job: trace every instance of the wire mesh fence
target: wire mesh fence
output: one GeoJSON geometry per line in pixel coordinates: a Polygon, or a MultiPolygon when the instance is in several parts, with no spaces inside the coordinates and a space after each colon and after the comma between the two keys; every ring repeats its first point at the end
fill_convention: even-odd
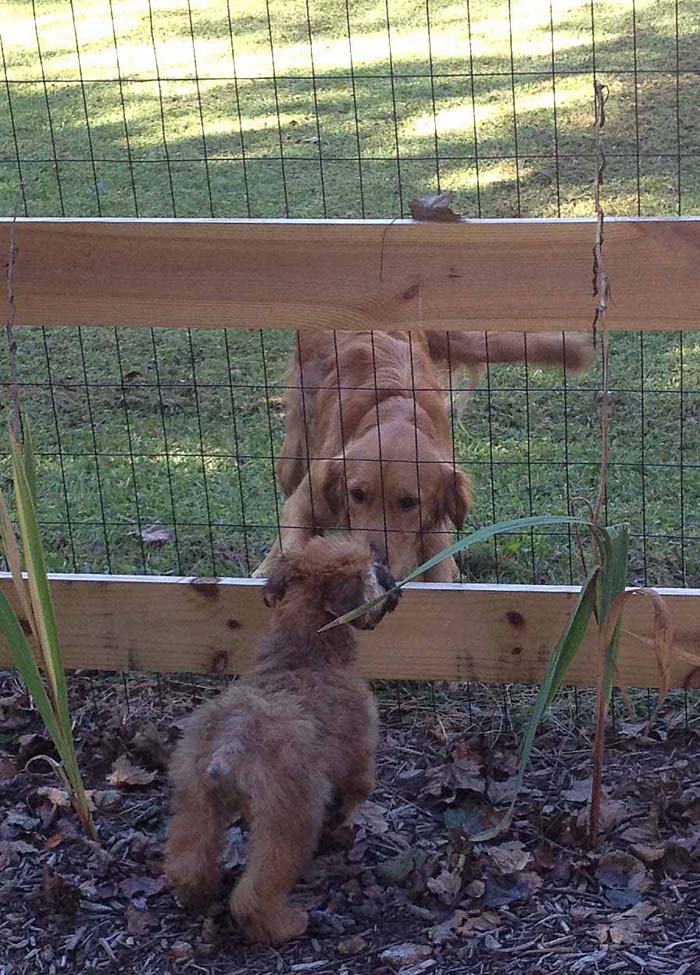
{"type": "MultiPolygon", "coordinates": [[[[232,4],[223,0],[25,2],[3,13],[0,100],[0,211],[6,215],[391,218],[406,214],[411,197],[438,189],[455,190],[459,212],[480,217],[589,216],[596,155],[591,129],[593,79],[609,85],[605,202],[608,215],[697,213],[700,182],[697,87],[700,4],[688,0],[656,3],[472,2],[456,6],[440,0],[332,3],[326,0],[232,4]]],[[[41,458],[40,506],[53,570],[248,576],[276,537],[282,500],[273,471],[283,438],[286,365],[295,345],[293,332],[84,329],[24,330],[19,337],[19,375],[41,458]]],[[[696,334],[613,336],[611,372],[611,459],[608,519],[631,522],[634,581],[660,585],[697,585],[700,578],[700,433],[700,364],[696,334]]],[[[535,513],[566,513],[573,497],[591,494],[598,475],[600,378],[596,368],[575,376],[526,365],[490,367],[465,407],[451,416],[455,460],[476,482],[469,525],[535,513]]],[[[465,581],[576,582],[579,569],[569,535],[551,533],[509,537],[474,553],[460,569],[465,581]]],[[[468,388],[468,376],[449,376],[453,394],[468,388]]]]}

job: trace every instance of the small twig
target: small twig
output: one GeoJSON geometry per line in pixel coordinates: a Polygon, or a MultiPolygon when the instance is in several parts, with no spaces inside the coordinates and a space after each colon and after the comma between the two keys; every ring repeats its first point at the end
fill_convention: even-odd
{"type": "Polygon", "coordinates": [[[17,252],[15,241],[16,214],[11,226],[6,282],[6,323],[5,327],[8,347],[8,361],[10,377],[9,392],[9,400],[10,422],[12,433],[17,443],[22,443],[21,428],[21,417],[17,363],[17,345],[14,327],[16,316],[16,308],[13,281],[13,274],[16,262],[17,252]]]}
{"type": "Polygon", "coordinates": [[[601,332],[601,348],[603,375],[603,390],[601,420],[601,464],[599,490],[594,509],[594,523],[598,523],[599,516],[607,496],[608,454],[609,390],[609,351],[606,313],[611,295],[610,280],[603,254],[605,216],[601,201],[601,189],[603,185],[606,162],[604,139],[606,116],[605,106],[609,96],[609,88],[597,81],[594,84],[595,102],[595,117],[594,126],[598,166],[593,186],[596,217],[596,231],[593,252],[593,293],[596,299],[596,304],[592,326],[595,343],[598,327],[601,332]]]}

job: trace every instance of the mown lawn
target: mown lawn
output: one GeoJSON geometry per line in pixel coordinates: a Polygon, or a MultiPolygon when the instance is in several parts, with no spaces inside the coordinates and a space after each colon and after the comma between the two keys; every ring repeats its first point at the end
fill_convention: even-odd
{"type": "MultiPolygon", "coordinates": [[[[440,187],[456,191],[458,208],[469,217],[589,215],[594,158],[591,134],[592,70],[610,86],[606,207],[610,215],[698,213],[700,188],[697,52],[700,39],[700,2],[643,2],[601,2],[590,3],[528,0],[508,4],[362,0],[269,2],[221,0],[73,0],[5,3],[0,28],[6,84],[0,84],[0,212],[6,215],[392,217],[405,213],[411,196],[440,187]]],[[[53,568],[84,571],[248,574],[273,536],[277,503],[270,460],[282,441],[282,380],[292,335],[285,332],[50,330],[21,334],[19,352],[24,399],[41,452],[41,507],[53,568]],[[170,529],[172,539],[158,547],[142,539],[141,528],[156,521],[170,529]]],[[[700,578],[700,346],[697,335],[617,336],[613,342],[610,519],[629,519],[635,536],[634,574],[650,583],[698,585],[700,578]]],[[[591,493],[597,477],[599,378],[520,368],[495,368],[455,423],[456,458],[475,475],[476,499],[470,523],[539,512],[562,513],[574,496],[591,493]]],[[[472,556],[465,577],[483,582],[570,581],[579,572],[566,537],[511,537],[472,556]]]]}

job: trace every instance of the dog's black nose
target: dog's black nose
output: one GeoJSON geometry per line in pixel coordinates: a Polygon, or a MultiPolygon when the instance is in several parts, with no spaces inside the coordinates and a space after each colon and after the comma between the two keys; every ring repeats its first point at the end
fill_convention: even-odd
{"type": "MultiPolygon", "coordinates": [[[[387,592],[392,589],[396,585],[396,581],[389,571],[385,562],[375,562],[375,569],[378,582],[387,592]]],[[[391,593],[387,596],[383,604],[384,612],[392,612],[398,604],[401,593],[400,590],[391,593]]]]}
{"type": "Polygon", "coordinates": [[[375,563],[376,576],[379,583],[385,590],[390,590],[396,583],[396,581],[389,571],[386,563],[378,560],[375,563]]]}

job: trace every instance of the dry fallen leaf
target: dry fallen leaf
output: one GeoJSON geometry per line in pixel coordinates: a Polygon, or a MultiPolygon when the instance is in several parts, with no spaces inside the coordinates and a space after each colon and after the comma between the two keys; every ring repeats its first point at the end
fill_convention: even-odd
{"type": "Polygon", "coordinates": [[[604,889],[605,895],[609,902],[620,907],[629,907],[638,903],[641,899],[641,893],[650,886],[651,879],[647,870],[643,863],[631,854],[621,851],[616,851],[604,854],[600,857],[596,871],[596,878],[604,889]]]}
{"type": "Polygon", "coordinates": [[[379,956],[380,961],[397,971],[411,967],[424,960],[429,959],[432,955],[432,950],[429,946],[411,943],[404,943],[404,944],[393,946],[382,952],[379,956]]]}
{"type": "Polygon", "coordinates": [[[450,206],[453,196],[449,191],[435,194],[430,194],[418,197],[410,201],[409,206],[413,220],[420,221],[451,222],[458,222],[461,218],[450,206]]]}
{"type": "Polygon", "coordinates": [[[632,844],[632,853],[645,864],[649,865],[659,861],[664,857],[666,851],[664,847],[653,847],[642,843],[632,844]]]}
{"type": "Polygon", "coordinates": [[[132,786],[141,786],[150,784],[154,779],[156,775],[156,771],[148,771],[138,766],[133,765],[126,755],[121,755],[114,762],[110,773],[107,777],[107,781],[112,785],[118,788],[122,788],[132,786]]]}
{"type": "Polygon", "coordinates": [[[455,903],[461,887],[462,880],[459,873],[446,870],[442,870],[439,875],[428,879],[427,884],[428,889],[446,905],[449,906],[455,903]]]}
{"type": "Polygon", "coordinates": [[[338,954],[342,956],[351,956],[359,954],[367,948],[368,944],[366,940],[361,935],[354,935],[338,942],[337,947],[338,954]]]}
{"type": "Polygon", "coordinates": [[[173,539],[174,535],[172,530],[158,523],[153,523],[142,527],[140,532],[141,538],[145,544],[149,545],[158,546],[168,543],[173,539]]]}
{"type": "MultiPolygon", "coordinates": [[[[625,801],[603,798],[600,803],[598,823],[598,831],[604,833],[610,831],[630,817],[631,811],[625,801]]],[[[590,802],[586,808],[580,811],[576,819],[576,826],[583,835],[588,833],[590,821],[590,802]]]]}
{"type": "Polygon", "coordinates": [[[165,881],[163,877],[136,876],[127,878],[119,884],[119,888],[123,895],[127,897],[151,897],[161,892],[165,886],[165,881]]]}
{"type": "MultiPolygon", "coordinates": [[[[591,798],[593,777],[589,777],[585,779],[574,780],[569,788],[561,794],[561,798],[566,801],[577,804],[581,804],[588,803],[591,798]]],[[[607,790],[603,786],[603,795],[607,795],[607,790]]]]}
{"type": "Polygon", "coordinates": [[[71,805],[70,799],[67,793],[63,790],[56,787],[42,786],[37,789],[37,794],[48,799],[54,807],[69,809],[71,805]]]}
{"type": "Polygon", "coordinates": [[[539,875],[530,870],[506,876],[491,876],[487,878],[484,899],[484,904],[489,907],[498,907],[521,901],[527,900],[542,886],[543,882],[539,875]]]}
{"type": "Polygon", "coordinates": [[[129,903],[126,908],[125,915],[127,931],[132,935],[141,935],[145,933],[150,929],[157,926],[159,922],[155,915],[147,909],[139,910],[133,903],[129,903]]]}
{"type": "Polygon", "coordinates": [[[387,822],[384,808],[376,802],[366,801],[355,814],[353,818],[355,825],[366,830],[371,833],[378,834],[386,833],[389,829],[389,825],[387,822]]]}
{"type": "Polygon", "coordinates": [[[658,909],[648,903],[640,902],[628,910],[611,918],[607,923],[598,927],[596,933],[601,944],[609,942],[616,945],[627,944],[634,944],[641,940],[648,918],[658,909]]]}
{"type": "Polygon", "coordinates": [[[531,855],[520,841],[510,841],[488,849],[485,851],[499,871],[504,874],[513,874],[522,871],[533,859],[531,855]]]}
{"type": "Polygon", "coordinates": [[[517,776],[511,776],[501,781],[490,781],[488,788],[488,797],[494,804],[499,805],[509,803],[513,800],[517,792],[517,776]]]}

